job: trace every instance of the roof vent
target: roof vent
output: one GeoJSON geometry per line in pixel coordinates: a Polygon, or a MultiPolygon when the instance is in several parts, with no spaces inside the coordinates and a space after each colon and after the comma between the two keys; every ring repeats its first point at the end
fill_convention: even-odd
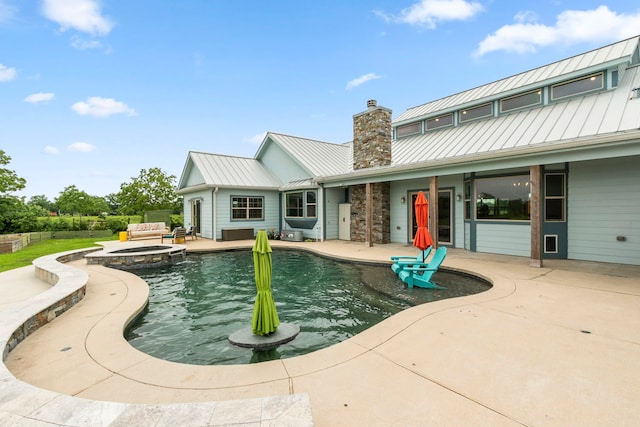
{"type": "Polygon", "coordinates": [[[373,108],[377,106],[377,101],[375,100],[368,100],[367,103],[367,107],[369,108],[373,108]]]}
{"type": "Polygon", "coordinates": [[[630,99],[633,99],[640,98],[640,87],[636,87],[631,90],[631,95],[630,99]]]}

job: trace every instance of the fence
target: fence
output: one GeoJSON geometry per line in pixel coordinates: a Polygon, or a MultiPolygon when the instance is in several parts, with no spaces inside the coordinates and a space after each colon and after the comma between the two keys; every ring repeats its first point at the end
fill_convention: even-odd
{"type": "Polygon", "coordinates": [[[112,230],[79,230],[77,231],[51,231],[35,232],[14,234],[0,235],[0,253],[10,253],[15,252],[29,245],[29,244],[52,239],[65,239],[102,237],[107,238],[113,236],[112,230]]]}

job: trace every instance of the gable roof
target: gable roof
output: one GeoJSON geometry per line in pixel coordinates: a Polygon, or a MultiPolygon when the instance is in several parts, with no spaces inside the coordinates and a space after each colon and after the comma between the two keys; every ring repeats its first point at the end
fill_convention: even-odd
{"type": "Polygon", "coordinates": [[[276,190],[282,185],[257,159],[229,156],[202,152],[190,151],[178,187],[180,191],[188,188],[192,190],[196,187],[247,188],[276,190]],[[191,165],[197,168],[203,178],[203,182],[187,185],[186,180],[191,169],[191,165]]]}
{"type": "Polygon", "coordinates": [[[512,92],[521,92],[538,87],[544,83],[549,84],[586,74],[595,69],[599,70],[605,67],[626,64],[632,61],[633,54],[637,55],[638,43],[638,36],[628,39],[528,71],[459,93],[408,109],[397,117],[394,121],[394,125],[411,121],[418,118],[432,116],[446,113],[455,109],[464,108],[472,104],[476,104],[493,99],[498,95],[507,96],[512,92]]]}
{"type": "Polygon", "coordinates": [[[351,149],[349,144],[338,144],[305,138],[292,136],[273,132],[268,132],[262,144],[259,148],[255,156],[256,160],[260,158],[269,141],[276,144],[300,164],[301,167],[309,173],[310,177],[315,177],[347,173],[351,167],[348,161],[351,149]]]}

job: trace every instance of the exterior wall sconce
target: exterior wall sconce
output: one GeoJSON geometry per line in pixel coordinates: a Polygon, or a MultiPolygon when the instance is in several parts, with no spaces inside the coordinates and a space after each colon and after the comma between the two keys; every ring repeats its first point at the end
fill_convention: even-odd
{"type": "Polygon", "coordinates": [[[459,192],[456,196],[456,201],[460,202],[462,200],[462,196],[459,192]]]}
{"type": "Polygon", "coordinates": [[[404,196],[403,195],[400,199],[401,204],[405,204],[406,202],[406,197],[404,196]]]}

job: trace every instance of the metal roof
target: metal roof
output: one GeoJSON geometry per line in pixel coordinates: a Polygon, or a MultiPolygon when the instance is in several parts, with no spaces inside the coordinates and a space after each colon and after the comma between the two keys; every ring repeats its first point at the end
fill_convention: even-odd
{"type": "Polygon", "coordinates": [[[638,46],[638,36],[628,39],[547,65],[531,70],[462,92],[424,104],[410,108],[394,119],[394,125],[414,119],[447,112],[454,108],[459,108],[471,104],[494,99],[500,94],[530,89],[574,75],[588,73],[594,67],[602,68],[608,66],[630,62],[638,46]]]}
{"type": "Polygon", "coordinates": [[[205,181],[199,185],[222,187],[264,188],[277,190],[282,185],[264,166],[261,162],[255,159],[222,155],[210,153],[197,152],[191,151],[189,156],[195,167],[199,170],[205,181]]]}
{"type": "MultiPolygon", "coordinates": [[[[338,144],[325,142],[316,140],[269,132],[265,138],[265,142],[269,139],[277,144],[314,177],[341,174],[349,171],[349,165],[346,159],[351,155],[351,149],[350,144],[338,144]]],[[[259,158],[264,145],[257,151],[256,158],[259,158]]]]}
{"type": "Polygon", "coordinates": [[[640,66],[634,66],[627,69],[617,88],[596,94],[586,95],[536,108],[491,118],[393,141],[392,150],[392,167],[417,163],[432,162],[450,158],[463,158],[470,156],[495,152],[506,156],[511,151],[528,147],[551,145],[559,147],[566,143],[597,138],[612,134],[637,133],[640,128],[640,101],[634,89],[640,87],[640,66]]]}
{"type": "MultiPolygon", "coordinates": [[[[363,176],[380,177],[412,170],[424,171],[432,167],[451,168],[477,160],[511,158],[538,153],[549,153],[564,149],[578,149],[640,139],[640,71],[638,46],[639,36],[623,41],[467,91],[409,109],[395,120],[394,124],[467,104],[491,99],[560,81],[574,76],[617,66],[619,71],[618,84],[615,88],[544,105],[403,138],[392,141],[392,165],[353,171],[353,143],[336,144],[282,134],[269,132],[253,159],[190,151],[190,160],[204,177],[204,183],[189,183],[189,189],[205,186],[281,189],[304,187],[319,182],[359,180],[363,176]],[[309,177],[286,183],[279,182],[259,159],[270,143],[276,144],[309,173],[309,177]]],[[[190,171],[188,162],[182,178],[190,171]]]]}

